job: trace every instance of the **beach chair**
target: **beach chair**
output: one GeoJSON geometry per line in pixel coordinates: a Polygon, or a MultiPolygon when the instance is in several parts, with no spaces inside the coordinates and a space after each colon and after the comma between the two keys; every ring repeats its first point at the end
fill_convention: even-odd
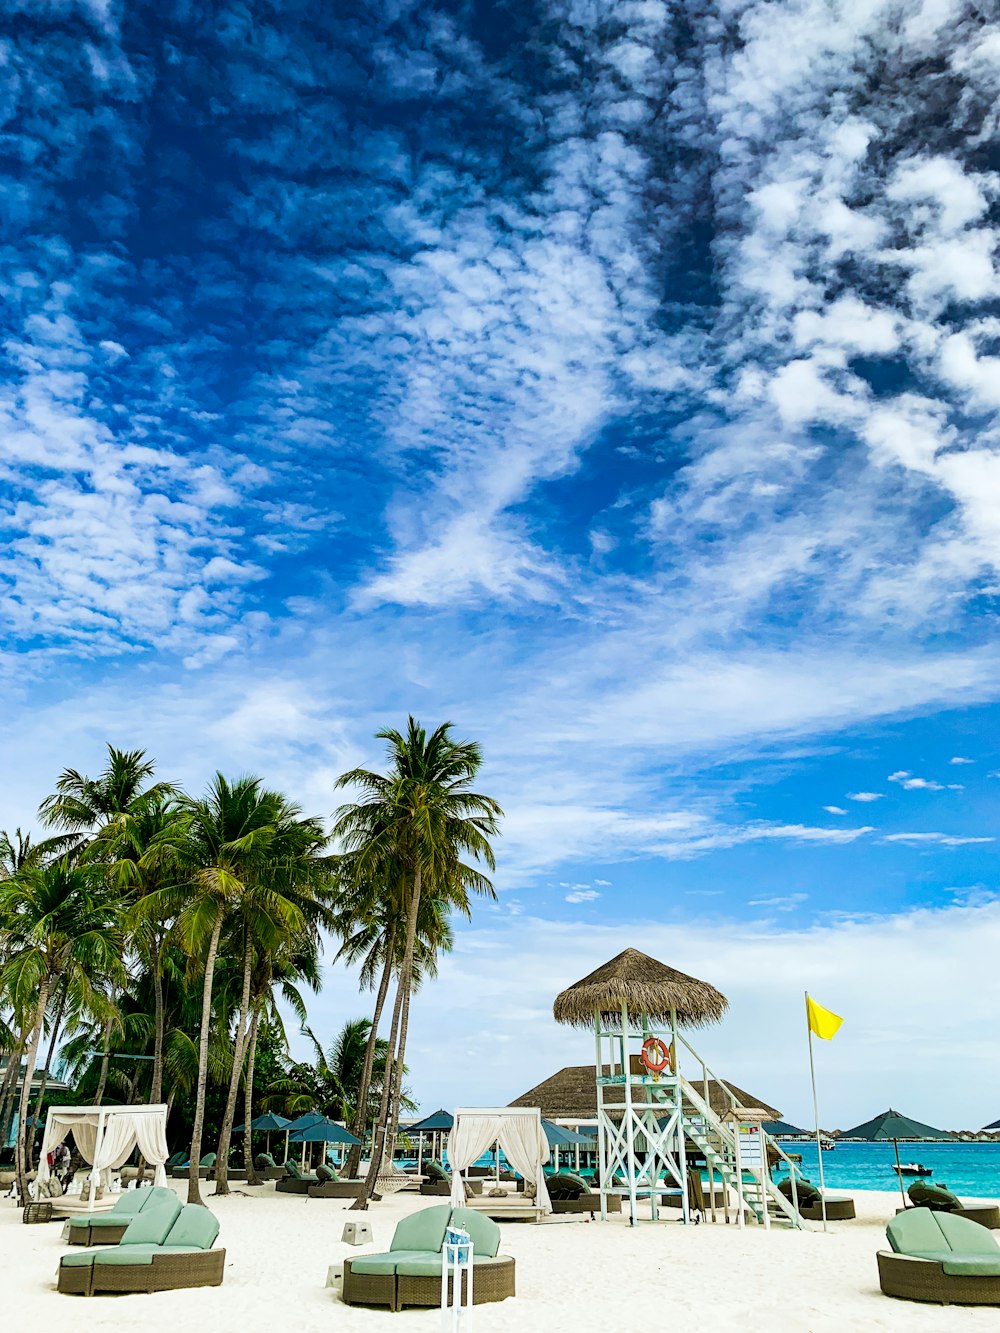
{"type": "Polygon", "coordinates": [[[254,1163],[257,1174],[262,1180],[279,1180],[285,1175],[284,1167],[278,1165],[270,1153],[260,1153],[254,1159],[254,1163]]]}
{"type": "Polygon", "coordinates": [[[319,1164],[316,1169],[317,1183],[309,1186],[307,1193],[310,1198],[323,1199],[363,1199],[366,1192],[366,1181],[362,1179],[342,1179],[333,1167],[326,1164],[319,1164]]]}
{"type": "Polygon", "coordinates": [[[317,1175],[311,1174],[303,1174],[294,1160],[290,1158],[284,1164],[285,1175],[276,1182],[275,1188],[278,1192],[307,1195],[310,1187],[318,1183],[317,1175]]]}
{"type": "MultiPolygon", "coordinates": [[[[578,1214],[588,1214],[592,1216],[601,1210],[601,1197],[586,1180],[572,1172],[558,1172],[546,1177],[546,1184],[552,1209],[553,1215],[578,1214]]],[[[621,1212],[621,1196],[609,1196],[607,1203],[607,1211],[621,1212]]]]}
{"type": "MultiPolygon", "coordinates": [[[[450,1197],[452,1185],[452,1177],[439,1161],[433,1159],[422,1163],[422,1173],[425,1177],[419,1188],[419,1193],[426,1197],[450,1197]]],[[[465,1180],[467,1196],[482,1194],[484,1181],[480,1178],[465,1180]]]]}
{"type": "Polygon", "coordinates": [[[80,1246],[119,1243],[133,1219],[148,1207],[176,1199],[174,1191],[166,1187],[145,1187],[122,1193],[111,1210],[101,1213],[72,1216],[68,1224],[67,1243],[80,1246]]]}
{"type": "MultiPolygon", "coordinates": [[[[825,1197],[825,1216],[828,1221],[852,1220],[856,1218],[856,1205],[851,1196],[833,1194],[828,1192],[824,1196],[806,1177],[796,1177],[795,1188],[799,1213],[806,1220],[822,1221],[824,1216],[823,1201],[825,1197]]],[[[793,1199],[791,1176],[779,1182],[778,1189],[791,1203],[793,1199]]]]}
{"type": "MultiPolygon", "coordinates": [[[[214,1168],[218,1155],[213,1151],[204,1155],[199,1162],[199,1178],[206,1179],[214,1168]]],[[[171,1178],[188,1178],[190,1166],[190,1159],[188,1155],[183,1162],[173,1167],[170,1171],[171,1178]]]]}
{"type": "Polygon", "coordinates": [[[66,1294],[92,1295],[99,1292],[150,1292],[222,1284],[226,1251],[212,1249],[219,1232],[219,1224],[214,1215],[199,1205],[182,1206],[174,1195],[173,1206],[165,1202],[153,1204],[135,1217],[117,1247],[71,1252],[63,1256],[58,1272],[58,1290],[66,1294]]]}
{"type": "Polygon", "coordinates": [[[1000,1205],[985,1201],[976,1204],[966,1205],[942,1183],[935,1184],[925,1180],[916,1180],[906,1190],[912,1206],[929,1208],[933,1211],[947,1212],[965,1218],[991,1230],[1000,1228],[1000,1205]]]}
{"type": "Polygon", "coordinates": [[[935,1212],[926,1208],[911,1208],[900,1213],[887,1225],[886,1234],[892,1249],[876,1253],[880,1284],[883,1294],[899,1298],[939,1304],[973,1304],[1000,1305],[1000,1247],[989,1231],[973,1221],[945,1212],[935,1212]]]}
{"type": "MultiPolygon", "coordinates": [[[[388,1252],[360,1256],[345,1261],[342,1298],[345,1304],[384,1306],[394,1311],[407,1307],[438,1307],[441,1301],[442,1249],[449,1225],[469,1233],[473,1244],[473,1304],[501,1301],[515,1294],[515,1260],[498,1254],[501,1229],[488,1218],[472,1210],[441,1205],[410,1215],[398,1223],[388,1252]]],[[[449,1288],[453,1287],[454,1277],[449,1275],[449,1288]]],[[[463,1296],[467,1295],[463,1278],[463,1296]]]]}

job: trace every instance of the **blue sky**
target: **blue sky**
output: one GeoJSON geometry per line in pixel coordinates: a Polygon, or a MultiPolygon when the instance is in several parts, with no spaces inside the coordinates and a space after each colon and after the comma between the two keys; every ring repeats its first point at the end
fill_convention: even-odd
{"type": "MultiPolygon", "coordinates": [[[[415,1091],[424,1103],[506,1100],[587,1049],[546,1017],[553,993],[629,942],[716,983],[733,999],[733,1017],[705,1042],[715,1063],[798,1119],[808,1113],[797,1024],[804,984],[850,1020],[830,1050],[833,1121],[865,1118],[891,1099],[921,1118],[979,1124],[1000,1115],[1000,1077],[985,1056],[997,1013],[997,567],[1000,560],[1000,274],[996,265],[1000,30],[959,0],[774,0],[675,7],[653,0],[486,5],[374,3],[353,14],[312,4],[4,0],[0,207],[0,702],[4,718],[3,825],[27,824],[61,766],[97,767],[104,743],[146,746],[167,774],[197,788],[215,769],[260,771],[317,813],[330,814],[336,774],[379,757],[371,733],[412,713],[483,741],[484,785],[508,810],[497,875],[501,904],[480,914],[415,1016],[415,1091]],[[952,1020],[914,1019],[908,996],[925,955],[958,997],[952,1020]],[[945,1094],[928,1092],[916,1053],[985,1064],[945,1094]],[[435,1049],[441,1026],[457,1023],[471,1063],[460,1075],[435,1049]],[[494,997],[489,1034],[456,1019],[471,991],[494,997]]],[[[334,973],[316,1013],[330,1028],[358,1002],[352,980],[334,973]]]]}

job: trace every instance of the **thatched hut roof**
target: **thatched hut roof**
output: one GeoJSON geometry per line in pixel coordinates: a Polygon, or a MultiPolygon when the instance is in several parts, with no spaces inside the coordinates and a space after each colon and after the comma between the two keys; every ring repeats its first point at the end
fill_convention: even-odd
{"type": "MultiPolygon", "coordinates": [[[[595,1120],[597,1116],[597,1098],[594,1065],[565,1067],[513,1101],[509,1105],[539,1107],[543,1118],[553,1120],[595,1120]]],[[[728,1082],[709,1081],[709,1101],[714,1112],[720,1116],[729,1111],[731,1103],[723,1088],[728,1089],[741,1107],[761,1108],[770,1120],[780,1120],[780,1112],[759,1098],[728,1082]]],[[[605,1087],[605,1104],[624,1103],[624,1090],[622,1086],[610,1085],[605,1087]]],[[[693,1086],[702,1093],[702,1083],[698,1079],[693,1086]]]]}
{"type": "Polygon", "coordinates": [[[727,999],[711,985],[667,966],[635,949],[629,948],[559,994],[553,1005],[554,1018],[559,1022],[579,1027],[593,1028],[595,1009],[612,1020],[620,1017],[622,1005],[626,1005],[629,1017],[637,1019],[644,1014],[654,1021],[669,1022],[671,1009],[676,1011],[678,1024],[688,1027],[697,1027],[720,1021],[728,1007],[727,999]]]}

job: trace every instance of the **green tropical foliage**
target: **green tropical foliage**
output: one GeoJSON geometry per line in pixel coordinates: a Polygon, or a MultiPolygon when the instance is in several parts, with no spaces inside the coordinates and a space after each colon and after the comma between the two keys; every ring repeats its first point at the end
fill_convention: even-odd
{"type": "MultiPolygon", "coordinates": [[[[41,839],[19,829],[0,833],[0,1150],[17,1119],[15,1152],[19,1192],[25,1197],[35,1134],[46,1105],[58,1101],[167,1102],[171,1146],[188,1148],[195,1163],[209,1146],[220,1153],[215,1192],[225,1194],[235,1119],[247,1123],[267,1108],[294,1116],[313,1109],[349,1124],[360,1137],[372,1133],[372,1173],[393,1149],[401,1111],[415,1110],[405,1088],[405,1051],[411,996],[436,972],[438,956],[451,947],[453,918],[470,916],[472,895],[491,894],[492,846],[501,811],[495,802],[470,790],[482,759],[477,745],[454,740],[448,723],[428,735],[411,717],[405,733],[384,729],[389,761],[385,775],[357,768],[339,780],[357,799],[339,809],[332,841],[321,823],[256,776],[215,777],[202,797],[192,797],[159,776],[145,751],[107,748],[107,761],[94,778],[67,767],[40,805],[41,839]],[[320,991],[326,950],[360,976],[362,988],[374,992],[372,1015],[350,1019],[324,1044],[309,1025],[306,994],[320,991]],[[312,1048],[312,1058],[292,1059],[285,1026],[288,1015],[312,1048]],[[72,1092],[58,1095],[45,1086],[56,1065],[72,1092]]],[[[245,1133],[240,1150],[252,1182],[253,1135],[245,1133]]],[[[189,1199],[201,1202],[196,1171],[189,1180],[189,1199]]]]}

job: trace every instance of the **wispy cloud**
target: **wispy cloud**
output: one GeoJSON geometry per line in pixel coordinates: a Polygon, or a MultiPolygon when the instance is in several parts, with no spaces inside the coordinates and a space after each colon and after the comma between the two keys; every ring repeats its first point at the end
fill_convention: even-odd
{"type": "Polygon", "coordinates": [[[592,902],[598,899],[601,895],[597,890],[584,888],[582,889],[576,889],[565,895],[564,901],[571,904],[578,904],[592,902]]]}
{"type": "Polygon", "coordinates": [[[885,835],[881,840],[887,843],[902,843],[915,845],[928,844],[935,844],[952,847],[984,843],[993,843],[996,839],[992,836],[962,836],[948,835],[938,832],[901,832],[885,835]]]}
{"type": "Polygon", "coordinates": [[[954,756],[949,761],[951,765],[963,765],[972,764],[976,761],[970,758],[959,756],[954,756]]]}
{"type": "Polygon", "coordinates": [[[847,793],[847,799],[860,803],[871,803],[884,798],[884,794],[866,791],[858,791],[860,792],[847,793]]]}
{"type": "Polygon", "coordinates": [[[826,812],[836,816],[846,816],[848,812],[844,808],[831,805],[827,805],[823,807],[826,812]]]}

